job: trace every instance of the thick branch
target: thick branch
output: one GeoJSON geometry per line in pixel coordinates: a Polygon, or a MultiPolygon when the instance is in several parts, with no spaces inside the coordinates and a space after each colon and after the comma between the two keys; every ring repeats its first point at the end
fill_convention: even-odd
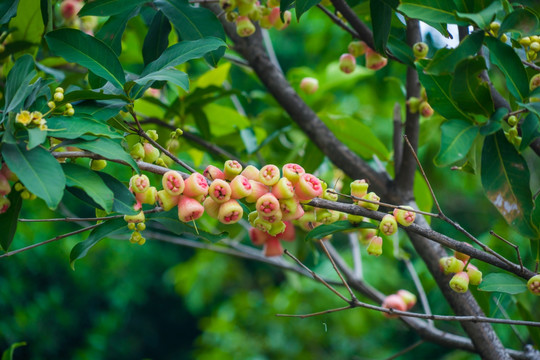
{"type": "Polygon", "coordinates": [[[353,10],[348,5],[345,0],[331,0],[332,4],[333,4],[337,11],[339,11],[351,26],[356,32],[361,40],[363,40],[371,49],[375,48],[373,39],[373,35],[370,29],[361,21],[353,10]]]}

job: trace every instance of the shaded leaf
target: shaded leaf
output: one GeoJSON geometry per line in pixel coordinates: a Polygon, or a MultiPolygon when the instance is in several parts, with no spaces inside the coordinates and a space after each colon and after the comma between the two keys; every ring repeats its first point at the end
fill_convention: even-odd
{"type": "Polygon", "coordinates": [[[304,13],[314,6],[318,4],[321,0],[296,0],[296,7],[295,5],[296,11],[296,15],[298,21],[303,13],[304,13]]]}
{"type": "Polygon", "coordinates": [[[459,107],[465,111],[486,116],[490,116],[494,109],[493,102],[488,84],[480,79],[478,75],[480,72],[486,69],[485,59],[481,55],[476,57],[464,59],[456,65],[455,73],[450,88],[452,97],[457,103],[459,107]]]}
{"type": "Polygon", "coordinates": [[[499,292],[511,294],[518,294],[523,292],[527,290],[526,282],[522,279],[510,274],[502,273],[490,273],[483,278],[482,283],[478,286],[478,290],[482,291],[493,292],[499,292]]]}
{"type": "Polygon", "coordinates": [[[7,0],[0,2],[0,14],[2,14],[0,18],[0,25],[6,24],[10,19],[16,15],[17,9],[19,2],[19,0],[7,0]]]}
{"type": "Polygon", "coordinates": [[[97,174],[104,182],[107,186],[114,194],[112,210],[119,213],[126,215],[135,215],[139,213],[139,211],[135,211],[133,208],[136,202],[135,196],[133,195],[125,185],[114,177],[104,172],[98,171],[97,174]]]}
{"type": "Polygon", "coordinates": [[[484,35],[484,31],[478,30],[465,37],[458,47],[454,49],[443,48],[437,51],[425,69],[426,73],[435,75],[447,73],[453,73],[456,65],[462,60],[470,56],[476,55],[482,46],[484,35]]]}
{"type": "Polygon", "coordinates": [[[154,16],[148,30],[146,37],[145,37],[142,49],[143,58],[145,66],[158,58],[165,51],[168,46],[168,36],[171,30],[171,26],[169,21],[160,10],[154,16]]]}
{"type": "Polygon", "coordinates": [[[501,123],[503,118],[508,114],[509,110],[506,108],[498,108],[491,116],[487,124],[483,125],[479,130],[480,134],[484,136],[492,134],[498,131],[502,127],[501,123]]]}
{"type": "MultiPolygon", "coordinates": [[[[122,37],[124,33],[128,21],[138,13],[138,9],[136,8],[130,12],[126,11],[110,17],[100,29],[96,34],[95,37],[101,40],[111,48],[117,56],[120,56],[122,49],[122,37]]],[[[86,4],[88,5],[92,3],[86,4]]]]}
{"type": "Polygon", "coordinates": [[[132,98],[137,98],[143,95],[144,91],[155,81],[168,81],[172,83],[181,87],[184,91],[189,91],[189,82],[188,75],[181,71],[171,67],[172,68],[166,68],[149,74],[145,76],[138,79],[134,80],[135,83],[142,86],[134,87],[132,98]]]}
{"type": "Polygon", "coordinates": [[[407,44],[391,34],[388,39],[387,46],[391,53],[397,58],[405,64],[409,66],[414,67],[415,59],[412,49],[407,44]]]}
{"type": "Polygon", "coordinates": [[[2,229],[2,236],[0,236],[0,245],[4,251],[8,251],[13,239],[16,232],[20,210],[22,206],[22,200],[20,196],[20,192],[12,190],[7,197],[10,202],[10,206],[6,212],[0,215],[0,229],[2,229]]]}
{"type": "Polygon", "coordinates": [[[256,135],[252,127],[250,127],[240,130],[240,136],[248,154],[252,154],[253,153],[258,149],[258,145],[256,135]]]}
{"type": "Polygon", "coordinates": [[[488,6],[478,12],[470,13],[456,12],[457,18],[471,22],[477,26],[482,29],[487,29],[489,25],[494,19],[497,13],[503,9],[502,3],[499,0],[494,1],[488,6]]]}
{"type": "Polygon", "coordinates": [[[43,131],[38,128],[40,127],[34,127],[36,128],[28,129],[29,140],[27,146],[27,150],[30,150],[40,145],[46,140],[47,136],[47,131],[43,131]]]}
{"type": "Polygon", "coordinates": [[[2,360],[12,360],[13,358],[14,351],[19,347],[25,346],[28,344],[25,342],[16,342],[18,343],[13,343],[8,349],[3,352],[2,356],[2,360]]]}
{"type": "Polygon", "coordinates": [[[532,9],[528,8],[517,8],[512,12],[507,15],[502,22],[498,33],[501,34],[511,31],[519,32],[522,36],[535,35],[540,27],[539,19],[532,9]]]}
{"type": "Polygon", "coordinates": [[[49,208],[55,209],[62,198],[66,182],[64,174],[59,163],[48,151],[41,147],[37,147],[27,152],[25,144],[16,144],[4,143],[2,146],[2,154],[4,159],[11,171],[15,173],[24,186],[32,193],[46,202],[49,208]]]}
{"type": "Polygon", "coordinates": [[[110,139],[102,138],[96,140],[88,141],[74,142],[75,146],[102,156],[107,159],[121,160],[125,162],[135,170],[139,173],[140,171],[136,163],[133,159],[124,149],[120,144],[110,139]]]}
{"type": "Polygon", "coordinates": [[[320,225],[311,230],[306,236],[305,241],[316,239],[320,239],[328,235],[348,230],[353,230],[363,228],[376,228],[376,225],[366,222],[361,222],[358,224],[354,224],[346,220],[342,220],[331,224],[325,225],[320,225]]]}
{"type": "Polygon", "coordinates": [[[441,147],[437,156],[435,157],[434,162],[437,166],[447,166],[465,157],[472,145],[478,133],[478,128],[469,122],[461,120],[450,120],[441,125],[441,147]]]}
{"type": "Polygon", "coordinates": [[[79,11],[78,16],[111,16],[127,12],[134,8],[147,2],[147,0],[94,0],[94,1],[86,3],[84,7],[79,11]]]}
{"type": "Polygon", "coordinates": [[[150,214],[146,217],[148,221],[155,221],[160,223],[168,230],[177,235],[182,235],[189,234],[198,238],[206,240],[214,243],[229,237],[227,232],[216,234],[210,233],[198,227],[191,226],[192,223],[184,223],[179,221],[178,214],[178,209],[175,208],[170,211],[150,214]]]}
{"type": "Polygon", "coordinates": [[[370,0],[370,10],[372,22],[373,32],[373,38],[375,46],[375,49],[378,53],[383,54],[385,53],[386,44],[388,40],[390,32],[391,27],[391,23],[393,11],[391,7],[382,0],[370,0]]]}
{"type": "Polygon", "coordinates": [[[26,54],[17,59],[13,67],[8,74],[7,77],[5,89],[5,110],[3,116],[7,113],[14,110],[19,111],[22,104],[31,91],[29,87],[30,82],[37,74],[32,56],[26,54]]]}
{"type": "Polygon", "coordinates": [[[454,15],[455,7],[452,1],[440,0],[432,1],[434,0],[402,0],[397,8],[398,11],[400,11],[409,17],[421,20],[426,22],[447,23],[462,25],[467,24],[462,21],[458,21],[454,15]]]}
{"type": "Polygon", "coordinates": [[[66,185],[72,187],[76,187],[83,190],[88,195],[108,213],[112,212],[113,200],[113,193],[105,184],[101,178],[93,171],[85,167],[71,163],[61,164],[66,178],[66,185]]]}
{"type": "Polygon", "coordinates": [[[535,113],[529,113],[523,121],[521,125],[522,137],[522,141],[518,150],[522,151],[526,149],[531,143],[535,138],[540,137],[540,127],[539,116],[535,113]]]}

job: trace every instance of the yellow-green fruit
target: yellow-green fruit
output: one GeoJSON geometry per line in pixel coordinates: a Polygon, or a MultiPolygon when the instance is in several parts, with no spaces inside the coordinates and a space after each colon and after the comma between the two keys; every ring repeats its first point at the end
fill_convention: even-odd
{"type": "Polygon", "coordinates": [[[90,168],[93,170],[98,171],[103,169],[107,166],[107,162],[106,160],[98,159],[100,160],[92,159],[90,163],[90,168]]]}

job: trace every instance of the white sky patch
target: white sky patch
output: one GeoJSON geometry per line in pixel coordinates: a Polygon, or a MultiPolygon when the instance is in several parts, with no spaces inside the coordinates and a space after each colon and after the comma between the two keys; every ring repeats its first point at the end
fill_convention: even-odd
{"type": "Polygon", "coordinates": [[[425,39],[426,34],[429,33],[434,41],[438,46],[443,47],[454,48],[458,46],[459,42],[458,27],[454,24],[449,24],[447,27],[448,31],[451,35],[453,39],[446,38],[438,31],[432,27],[423,22],[420,22],[420,27],[422,35],[422,39],[425,39]]]}

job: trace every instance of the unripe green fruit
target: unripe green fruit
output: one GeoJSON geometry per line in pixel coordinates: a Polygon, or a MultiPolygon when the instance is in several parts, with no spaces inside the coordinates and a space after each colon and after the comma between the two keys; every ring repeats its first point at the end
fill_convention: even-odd
{"type": "Polygon", "coordinates": [[[239,36],[243,37],[247,37],[252,35],[256,30],[255,26],[247,16],[238,16],[236,19],[236,31],[239,36]]]}
{"type": "Polygon", "coordinates": [[[460,260],[454,257],[444,257],[439,260],[439,264],[441,269],[444,273],[446,275],[450,274],[451,273],[455,273],[462,272],[465,264],[460,260]]]}
{"type": "Polygon", "coordinates": [[[362,222],[363,222],[364,219],[363,216],[359,215],[347,214],[347,220],[352,223],[354,224],[358,224],[362,222]]]}
{"type": "Polygon", "coordinates": [[[99,159],[101,160],[92,159],[90,162],[90,168],[93,170],[98,171],[103,169],[107,166],[107,162],[108,161],[99,159]]]}
{"type": "Polygon", "coordinates": [[[429,48],[427,44],[423,42],[419,42],[413,45],[413,53],[416,59],[422,59],[426,57],[429,50],[429,48]]]}
{"type": "Polygon", "coordinates": [[[518,121],[516,116],[513,115],[509,117],[507,121],[509,126],[513,127],[517,125],[518,121]]]}
{"type": "MultiPolygon", "coordinates": [[[[414,212],[402,209],[394,209],[393,213],[395,218],[396,218],[397,222],[403,226],[409,226],[414,222],[416,217],[416,213],[414,212]]],[[[413,208],[409,206],[400,206],[403,208],[409,209],[413,210],[413,208]]]]}
{"type": "Polygon", "coordinates": [[[146,191],[150,186],[150,181],[148,177],[147,176],[143,174],[144,175],[135,175],[131,177],[130,182],[130,187],[133,192],[138,193],[142,193],[146,191]]]}
{"type": "Polygon", "coordinates": [[[63,101],[64,97],[63,93],[59,92],[55,92],[53,97],[55,102],[59,102],[63,101]]]}
{"type": "Polygon", "coordinates": [[[323,192],[322,198],[327,200],[336,202],[338,199],[338,195],[336,194],[334,189],[325,189],[323,192]]]}
{"type": "Polygon", "coordinates": [[[406,290],[400,289],[396,294],[396,295],[400,296],[405,303],[406,305],[406,310],[409,310],[416,304],[417,300],[417,296],[412,293],[406,290]]]}
{"type": "Polygon", "coordinates": [[[137,143],[131,148],[130,153],[130,155],[136,160],[141,160],[144,158],[145,154],[144,148],[142,144],[141,143],[137,143]]]}
{"type": "Polygon", "coordinates": [[[168,192],[165,190],[161,190],[157,192],[157,198],[159,205],[165,210],[163,211],[168,211],[177,206],[179,199],[179,195],[172,195],[168,192]]]}
{"type": "Polygon", "coordinates": [[[520,39],[519,42],[523,47],[526,47],[530,45],[531,43],[531,39],[528,37],[524,37],[520,39]]]}
{"type": "Polygon", "coordinates": [[[418,112],[419,107],[421,102],[421,99],[414,97],[410,97],[407,101],[408,109],[409,107],[409,112],[413,114],[418,112]]]}
{"type": "Polygon", "coordinates": [[[359,198],[361,198],[367,194],[367,192],[369,185],[364,179],[358,179],[360,180],[355,180],[350,184],[351,194],[353,196],[359,198]]]}
{"type": "Polygon", "coordinates": [[[375,70],[375,71],[380,69],[387,65],[387,58],[384,57],[378,53],[374,51],[367,47],[366,52],[366,66],[368,69],[375,70]]]}
{"type": "Polygon", "coordinates": [[[531,293],[537,296],[540,296],[540,275],[535,275],[529,279],[527,283],[527,287],[531,293]]]}
{"type": "Polygon", "coordinates": [[[157,141],[159,137],[157,131],[152,129],[145,132],[148,137],[154,141],[157,141]]]}
{"type": "Polygon", "coordinates": [[[75,114],[75,110],[73,108],[69,108],[63,113],[67,116],[73,116],[75,114]]]}
{"type": "Polygon", "coordinates": [[[318,80],[315,78],[310,77],[306,77],[301,80],[300,85],[300,89],[305,93],[309,95],[314,93],[318,90],[319,84],[318,80]]]}
{"type": "Polygon", "coordinates": [[[152,163],[156,162],[160,155],[160,151],[151,144],[146,142],[143,146],[145,154],[143,160],[144,161],[148,163],[152,163]]]}
{"type": "Polygon", "coordinates": [[[453,276],[449,284],[452,289],[456,292],[461,293],[465,293],[468,289],[469,281],[469,277],[466,272],[459,272],[453,276]]]}
{"type": "Polygon", "coordinates": [[[466,273],[468,274],[469,278],[469,282],[470,284],[475,286],[479,285],[482,281],[482,272],[475,266],[471,264],[470,264],[468,265],[467,266],[466,273]]]}
{"type": "Polygon", "coordinates": [[[376,256],[380,256],[382,253],[382,249],[383,239],[379,236],[373,236],[367,248],[367,251],[369,255],[376,256]]]}
{"type": "Polygon", "coordinates": [[[387,236],[390,236],[396,233],[398,228],[396,220],[394,216],[389,214],[388,214],[383,217],[383,218],[380,223],[379,228],[381,232],[382,233],[387,236]]]}
{"type": "Polygon", "coordinates": [[[224,11],[228,11],[233,10],[236,6],[236,0],[220,0],[219,2],[220,6],[224,11]]]}
{"type": "Polygon", "coordinates": [[[355,57],[358,57],[362,55],[366,52],[367,44],[363,41],[351,41],[348,46],[348,53],[355,57]]]}
{"type": "Polygon", "coordinates": [[[147,204],[154,205],[157,200],[157,189],[154,187],[149,187],[147,190],[141,193],[135,193],[135,196],[138,202],[142,204],[147,204]]]}
{"type": "Polygon", "coordinates": [[[530,49],[536,52],[539,52],[540,50],[540,43],[535,41],[530,44],[530,49]]]}
{"type": "Polygon", "coordinates": [[[224,171],[225,179],[231,181],[233,180],[235,176],[239,175],[242,171],[242,166],[238,161],[234,160],[227,160],[224,165],[224,171]]]}
{"type": "Polygon", "coordinates": [[[285,232],[286,226],[284,222],[283,221],[279,221],[273,223],[269,231],[267,232],[272,236],[276,236],[285,232]]]}
{"type": "MultiPolygon", "coordinates": [[[[359,200],[358,205],[367,209],[376,211],[379,208],[379,204],[372,203],[364,201],[360,201],[359,200]]],[[[363,196],[362,199],[379,202],[380,201],[380,197],[373,192],[369,192],[369,193],[363,196]]]]}
{"type": "Polygon", "coordinates": [[[286,29],[290,24],[292,17],[292,13],[288,10],[287,10],[283,12],[283,19],[282,21],[281,16],[278,16],[274,23],[274,28],[278,30],[279,31],[286,29]]]}
{"type": "Polygon", "coordinates": [[[531,91],[539,87],[540,85],[540,74],[536,74],[530,79],[529,86],[531,91]]]}
{"type": "Polygon", "coordinates": [[[264,184],[268,186],[272,186],[276,184],[277,184],[280,179],[280,172],[278,167],[274,165],[265,165],[260,169],[259,174],[259,181],[264,184]]]}
{"type": "Polygon", "coordinates": [[[255,5],[255,0],[237,0],[237,5],[239,13],[242,17],[247,17],[248,14],[254,9],[255,5]]]}
{"type": "Polygon", "coordinates": [[[124,216],[124,220],[129,223],[140,223],[145,221],[145,215],[143,211],[141,211],[136,215],[126,215],[124,216]]]}
{"type": "Polygon", "coordinates": [[[351,73],[355,70],[356,64],[356,58],[352,55],[348,53],[346,54],[342,54],[339,60],[339,67],[341,71],[347,74],[351,73]]]}

